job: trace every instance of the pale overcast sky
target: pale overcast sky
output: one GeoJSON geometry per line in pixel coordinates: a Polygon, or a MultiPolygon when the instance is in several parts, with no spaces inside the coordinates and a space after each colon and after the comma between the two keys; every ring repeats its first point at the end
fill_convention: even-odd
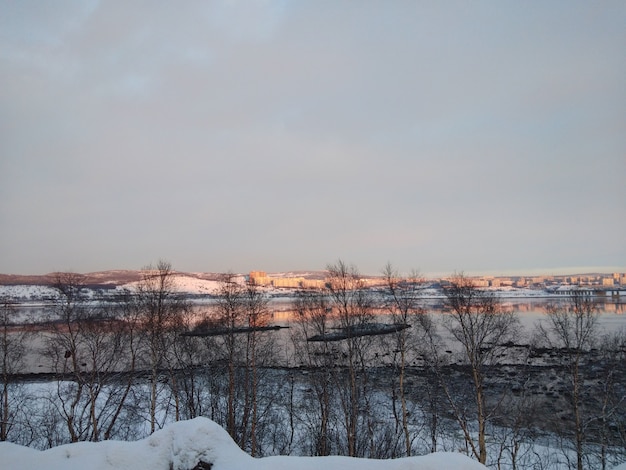
{"type": "Polygon", "coordinates": [[[593,267],[626,271],[626,2],[620,1],[294,1],[0,1],[0,273],[41,274],[57,270],[85,272],[109,269],[137,269],[163,258],[182,271],[225,271],[322,269],[339,258],[375,275],[389,260],[402,271],[417,269],[424,273],[547,272],[593,267]]]}

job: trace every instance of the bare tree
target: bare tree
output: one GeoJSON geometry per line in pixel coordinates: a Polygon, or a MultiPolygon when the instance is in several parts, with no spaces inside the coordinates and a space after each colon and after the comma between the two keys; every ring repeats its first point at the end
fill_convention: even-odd
{"type": "Polygon", "coordinates": [[[258,442],[257,427],[259,423],[259,382],[260,366],[274,355],[271,347],[273,343],[263,341],[265,333],[260,329],[267,325],[269,319],[268,300],[255,284],[248,284],[244,291],[245,318],[248,329],[246,336],[246,356],[245,379],[246,397],[244,409],[244,424],[250,415],[250,452],[253,457],[258,453],[258,442]]]}
{"type": "Polygon", "coordinates": [[[471,280],[460,273],[454,276],[444,291],[446,299],[445,304],[447,312],[444,316],[443,325],[451,337],[460,346],[462,359],[468,365],[471,378],[473,398],[475,409],[473,414],[469,414],[451,391],[449,386],[444,382],[444,390],[472,454],[484,465],[487,460],[487,426],[503,401],[498,398],[492,406],[488,403],[485,389],[488,367],[496,364],[499,355],[510,341],[516,337],[518,321],[512,312],[504,310],[494,294],[477,288],[471,280]],[[471,421],[474,415],[477,423],[477,431],[475,435],[471,430],[471,421]]]}
{"type": "Polygon", "coordinates": [[[0,410],[0,441],[6,441],[15,425],[18,413],[21,407],[21,395],[18,391],[19,386],[14,377],[23,367],[25,352],[24,342],[26,334],[25,330],[17,325],[15,319],[16,313],[15,302],[9,298],[1,298],[0,303],[0,347],[2,387],[0,394],[1,403],[0,410]]]}
{"type": "Polygon", "coordinates": [[[346,334],[346,338],[338,343],[340,350],[339,364],[341,364],[345,377],[340,374],[335,375],[343,417],[347,446],[346,453],[350,456],[365,456],[368,448],[372,450],[374,446],[374,424],[371,410],[368,368],[373,361],[372,337],[358,334],[358,332],[367,329],[372,320],[374,304],[372,297],[356,267],[349,266],[340,260],[336,263],[328,266],[327,295],[339,328],[346,334]]]}
{"type": "Polygon", "coordinates": [[[576,468],[580,470],[584,469],[587,413],[586,407],[585,364],[588,358],[590,350],[597,345],[598,337],[598,316],[597,305],[591,297],[582,292],[573,292],[566,304],[554,304],[548,307],[547,321],[538,327],[538,336],[551,348],[557,349],[562,352],[561,359],[564,363],[568,374],[569,396],[569,404],[571,412],[576,455],[576,468]]]}
{"type": "Polygon", "coordinates": [[[202,378],[206,371],[201,370],[202,365],[208,361],[208,354],[200,337],[190,334],[196,327],[193,313],[191,310],[180,319],[179,327],[181,332],[172,345],[170,358],[168,355],[168,364],[177,378],[176,381],[181,409],[179,413],[182,419],[192,419],[199,416],[203,416],[204,410],[205,389],[202,378]]]}
{"type": "Polygon", "coordinates": [[[322,291],[307,292],[303,291],[298,293],[295,303],[297,319],[292,330],[292,337],[296,359],[308,369],[307,379],[310,389],[301,402],[301,406],[307,407],[299,419],[305,423],[308,434],[306,441],[311,444],[310,453],[317,456],[330,455],[333,451],[333,435],[337,432],[333,424],[335,412],[333,404],[335,395],[333,384],[337,358],[337,351],[333,349],[330,342],[325,339],[331,328],[332,312],[327,298],[322,291]],[[312,338],[319,338],[321,341],[308,341],[312,338]]]}
{"type": "Polygon", "coordinates": [[[598,393],[592,392],[597,399],[599,412],[596,412],[589,425],[592,432],[599,442],[599,458],[601,469],[605,469],[624,462],[626,458],[626,377],[623,366],[626,356],[626,329],[622,328],[618,331],[609,333],[603,336],[601,340],[600,353],[600,360],[594,365],[599,374],[591,377],[591,380],[596,379],[599,386],[598,393]]]}
{"type": "Polygon", "coordinates": [[[237,424],[237,372],[242,350],[236,332],[236,328],[240,327],[243,320],[243,306],[242,286],[236,275],[229,273],[222,277],[218,293],[217,308],[217,326],[224,329],[224,334],[218,337],[221,343],[218,347],[225,352],[225,362],[227,366],[228,383],[227,391],[226,429],[233,439],[240,442],[237,424]]]}
{"type": "Polygon", "coordinates": [[[449,364],[449,357],[446,357],[450,346],[441,336],[438,327],[438,323],[434,315],[425,310],[413,316],[411,346],[414,351],[416,364],[420,364],[423,372],[420,392],[417,396],[411,395],[419,404],[424,424],[428,430],[428,452],[439,452],[439,438],[445,430],[443,415],[450,408],[448,397],[451,391],[446,389],[448,377],[446,368],[449,364]]]}
{"type": "Polygon", "coordinates": [[[226,390],[226,429],[236,442],[253,455],[257,455],[260,451],[259,441],[261,412],[259,405],[259,396],[261,388],[261,370],[271,357],[273,342],[266,327],[269,319],[269,312],[267,307],[268,299],[258,286],[244,283],[242,278],[233,274],[225,274],[221,280],[216,307],[217,315],[214,325],[217,349],[223,353],[223,362],[226,366],[227,383],[226,390]]]}
{"type": "Polygon", "coordinates": [[[310,436],[306,441],[310,446],[310,452],[316,455],[327,455],[334,453],[355,456],[362,456],[377,453],[376,426],[375,411],[371,401],[371,390],[368,368],[373,367],[374,351],[372,337],[364,334],[371,325],[374,304],[372,298],[356,268],[339,261],[329,267],[325,289],[299,293],[295,306],[297,318],[291,334],[298,363],[306,368],[307,391],[303,396],[298,407],[299,414],[298,421],[303,423],[310,436]]]}
{"type": "Polygon", "coordinates": [[[83,330],[90,321],[95,321],[91,310],[85,301],[85,291],[81,276],[73,273],[64,273],[57,276],[54,287],[58,293],[53,306],[52,334],[48,339],[46,352],[53,361],[53,368],[57,376],[57,389],[58,409],[66,425],[70,441],[75,442],[82,440],[88,440],[88,431],[93,414],[90,410],[96,405],[89,399],[96,393],[93,389],[90,394],[88,390],[90,383],[83,356],[85,350],[84,343],[83,330]]]}
{"type": "Polygon", "coordinates": [[[109,439],[120,432],[120,422],[122,417],[126,418],[124,424],[125,431],[118,435],[125,438],[132,430],[132,423],[135,412],[135,407],[129,403],[134,396],[135,386],[135,380],[140,344],[140,336],[133,297],[130,292],[124,291],[114,301],[103,308],[109,321],[108,333],[110,337],[108,347],[108,353],[111,358],[107,363],[106,369],[102,371],[108,382],[107,392],[103,407],[106,411],[106,425],[102,425],[104,439],[109,439]]]}
{"type": "Polygon", "coordinates": [[[53,362],[53,368],[57,375],[56,397],[52,399],[66,426],[71,442],[86,440],[96,441],[110,438],[117,424],[132,386],[131,374],[135,363],[131,330],[123,313],[128,310],[128,305],[121,309],[117,305],[104,307],[93,302],[88,296],[80,275],[66,272],[58,276],[54,286],[58,294],[53,307],[52,332],[48,338],[46,352],[53,362]]]}
{"type": "Polygon", "coordinates": [[[413,438],[409,428],[409,412],[405,387],[407,367],[415,356],[416,349],[413,340],[413,332],[409,327],[417,314],[424,314],[424,310],[421,306],[421,287],[423,282],[419,274],[413,273],[407,277],[401,277],[391,264],[387,264],[382,272],[386,283],[384,308],[388,311],[394,324],[399,326],[393,336],[394,341],[392,345],[393,365],[396,370],[398,384],[392,384],[393,410],[396,423],[396,428],[401,427],[404,441],[405,456],[410,456],[412,452],[412,444],[413,438]],[[398,398],[400,402],[400,413],[398,413],[396,403],[398,398]]]}
{"type": "MultiPolygon", "coordinates": [[[[143,340],[143,359],[149,371],[150,382],[149,403],[149,413],[150,431],[153,432],[162,425],[157,421],[157,408],[161,393],[164,389],[161,384],[164,372],[170,383],[171,395],[166,399],[166,404],[173,398],[176,420],[180,419],[180,408],[178,386],[172,366],[170,351],[179,331],[182,316],[189,310],[189,304],[181,294],[176,291],[174,283],[175,274],[169,262],[161,260],[154,266],[147,266],[143,271],[143,277],[136,287],[134,294],[135,300],[135,306],[143,340]]],[[[164,406],[165,412],[170,406],[164,406]]]]}

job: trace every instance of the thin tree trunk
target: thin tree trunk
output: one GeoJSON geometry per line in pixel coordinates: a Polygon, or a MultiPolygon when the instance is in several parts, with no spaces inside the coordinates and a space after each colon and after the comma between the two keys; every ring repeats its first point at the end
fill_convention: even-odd
{"type": "MultiPolygon", "coordinates": [[[[399,390],[401,402],[402,420],[402,424],[405,441],[405,446],[406,456],[411,456],[411,440],[408,425],[408,415],[405,392],[404,389],[404,383],[406,368],[406,360],[405,341],[402,339],[401,350],[401,359],[399,383],[399,390]]],[[[405,334],[401,332],[400,334],[405,334]]]]}
{"type": "Polygon", "coordinates": [[[3,412],[2,415],[2,420],[0,423],[0,441],[6,441],[8,437],[9,404],[8,379],[7,375],[3,373],[3,380],[2,403],[3,412]]]}

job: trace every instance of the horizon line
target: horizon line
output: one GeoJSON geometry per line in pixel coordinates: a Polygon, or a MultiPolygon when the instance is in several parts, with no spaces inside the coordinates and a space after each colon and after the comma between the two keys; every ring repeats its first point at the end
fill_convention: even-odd
{"type": "MultiPolygon", "coordinates": [[[[626,273],[626,267],[622,266],[578,266],[576,267],[544,268],[516,269],[509,269],[497,270],[493,269],[481,270],[426,271],[416,270],[417,274],[425,278],[443,278],[461,274],[468,277],[518,277],[541,276],[566,276],[577,275],[626,273]]],[[[41,274],[34,274],[0,273],[3,276],[46,276],[61,273],[72,273],[85,275],[108,272],[122,271],[139,272],[145,268],[132,269],[124,268],[114,268],[94,271],[78,272],[72,270],[62,271],[52,271],[41,274]]],[[[285,270],[266,271],[269,274],[274,274],[294,272],[320,272],[327,271],[327,269],[289,269],[285,270]]],[[[174,273],[189,274],[219,274],[223,271],[206,271],[173,269],[174,273]]],[[[227,271],[236,274],[244,275],[254,271],[265,271],[263,269],[252,269],[241,272],[227,271]]],[[[382,273],[375,273],[359,272],[363,276],[381,277],[382,273]]]]}

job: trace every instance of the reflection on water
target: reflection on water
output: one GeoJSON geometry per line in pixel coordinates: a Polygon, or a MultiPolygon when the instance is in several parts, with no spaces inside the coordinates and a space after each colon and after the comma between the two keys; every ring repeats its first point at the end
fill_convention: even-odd
{"type": "MultiPolygon", "coordinates": [[[[512,299],[503,300],[502,305],[505,309],[522,314],[529,314],[539,317],[547,312],[549,305],[566,305],[568,300],[560,298],[551,299],[547,298],[536,299],[530,298],[512,299]]],[[[298,317],[292,301],[288,299],[271,300],[268,306],[274,322],[289,322],[298,317]]],[[[40,322],[50,318],[51,311],[49,307],[41,306],[18,305],[15,312],[17,322],[24,321],[40,322]]],[[[622,302],[611,299],[600,299],[596,300],[598,311],[602,317],[609,314],[626,316],[626,299],[622,302]]],[[[194,315],[198,320],[213,316],[216,309],[214,303],[199,302],[192,305],[194,315]]],[[[422,305],[427,313],[441,313],[443,309],[443,299],[425,299],[422,305]]],[[[378,309],[377,314],[385,315],[384,309],[378,309]]]]}
{"type": "MultiPolygon", "coordinates": [[[[520,342],[528,341],[533,332],[535,327],[541,320],[546,318],[547,307],[556,301],[564,301],[560,299],[506,299],[503,303],[503,307],[518,313],[522,330],[520,337],[520,342]]],[[[28,337],[25,344],[27,351],[26,363],[22,372],[27,373],[49,372],[51,368],[50,358],[42,354],[46,339],[50,332],[46,327],[34,329],[37,333],[28,337]]],[[[607,300],[598,303],[598,309],[600,313],[598,325],[601,332],[606,333],[615,332],[626,328],[626,304],[607,300]]],[[[268,305],[271,315],[270,324],[289,327],[298,318],[292,302],[283,299],[279,301],[273,301],[268,305]]],[[[18,319],[29,319],[33,321],[42,321],[49,317],[50,311],[40,306],[19,306],[16,312],[18,319]]],[[[290,338],[292,329],[284,329],[272,333],[274,340],[280,345],[284,355],[288,358],[293,347],[290,338]]],[[[214,304],[204,302],[193,304],[194,315],[198,321],[208,318],[216,314],[214,304]]],[[[426,311],[435,315],[442,312],[443,303],[442,299],[427,299],[423,305],[426,311]]],[[[383,322],[391,321],[382,309],[376,312],[376,321],[383,322]]]]}
{"type": "MultiPolygon", "coordinates": [[[[529,314],[538,319],[543,315],[547,313],[549,307],[553,305],[567,305],[567,300],[559,298],[553,299],[527,299],[513,300],[507,299],[502,302],[502,306],[509,311],[517,312],[521,314],[529,314]]],[[[270,303],[269,305],[274,321],[279,322],[288,322],[293,320],[297,315],[292,303],[282,301],[275,303],[270,303]]],[[[604,299],[597,301],[597,307],[598,311],[602,317],[609,314],[626,316],[626,302],[622,303],[617,301],[604,299]]],[[[443,310],[443,300],[438,300],[427,299],[423,306],[427,313],[441,313],[443,310]]],[[[380,311],[379,314],[384,314],[384,311],[380,311]]],[[[624,323],[626,326],[626,318],[624,318],[624,323]]]]}
{"type": "MultiPolygon", "coordinates": [[[[549,305],[567,305],[568,301],[565,299],[558,298],[556,299],[540,299],[542,300],[525,299],[521,301],[504,301],[502,305],[506,308],[516,312],[524,313],[528,312],[539,313],[546,313],[549,305]]],[[[626,314],[626,303],[622,303],[612,300],[605,300],[607,299],[597,301],[597,308],[600,313],[626,314]]]]}

